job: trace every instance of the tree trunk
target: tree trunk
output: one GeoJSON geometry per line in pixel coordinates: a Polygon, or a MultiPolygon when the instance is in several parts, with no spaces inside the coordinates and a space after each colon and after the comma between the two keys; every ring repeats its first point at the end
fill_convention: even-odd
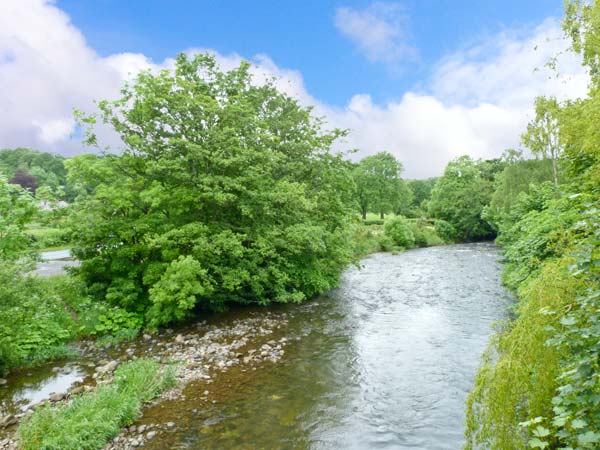
{"type": "Polygon", "coordinates": [[[552,163],[554,182],[555,186],[558,187],[558,178],[557,167],[556,158],[552,158],[552,163]]]}
{"type": "Polygon", "coordinates": [[[366,220],[366,217],[367,213],[366,209],[362,209],[362,219],[365,220],[366,220]]]}
{"type": "Polygon", "coordinates": [[[382,210],[380,213],[380,219],[383,220],[384,218],[384,213],[382,210]]]}

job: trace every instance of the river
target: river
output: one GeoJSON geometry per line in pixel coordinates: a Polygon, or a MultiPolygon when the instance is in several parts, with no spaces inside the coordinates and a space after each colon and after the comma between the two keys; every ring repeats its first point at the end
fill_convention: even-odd
{"type": "MultiPolygon", "coordinates": [[[[487,242],[412,250],[398,255],[373,254],[345,272],[339,289],[305,304],[270,307],[270,318],[286,322],[272,338],[285,337],[288,343],[280,361],[249,370],[235,365],[209,385],[202,381],[191,382],[178,399],[161,403],[146,410],[140,423],[163,423],[168,420],[176,421],[177,426],[146,443],[144,448],[151,449],[383,449],[459,450],[464,442],[465,402],[495,322],[504,317],[512,297],[501,285],[499,257],[495,246],[487,242]]],[[[210,319],[220,326],[262,313],[259,308],[245,308],[210,319]]]]}
{"type": "Polygon", "coordinates": [[[279,308],[288,315],[289,324],[284,333],[292,340],[282,361],[265,370],[249,373],[227,373],[232,385],[216,395],[217,403],[194,414],[194,385],[190,386],[186,401],[168,405],[162,414],[177,416],[180,423],[178,430],[149,448],[232,449],[388,449],[458,450],[463,445],[465,402],[495,321],[503,317],[511,297],[501,285],[497,249],[492,244],[482,243],[412,250],[399,255],[375,254],[363,260],[360,269],[352,268],[345,273],[340,288],[327,296],[303,305],[279,308]]]}

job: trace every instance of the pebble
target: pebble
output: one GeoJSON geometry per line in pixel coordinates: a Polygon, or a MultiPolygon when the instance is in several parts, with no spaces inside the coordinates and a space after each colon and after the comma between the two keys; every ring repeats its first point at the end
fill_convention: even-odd
{"type": "Polygon", "coordinates": [[[0,419],[0,428],[4,428],[12,425],[16,423],[17,423],[17,419],[14,415],[10,414],[0,419]]]}
{"type": "Polygon", "coordinates": [[[51,402],[56,402],[60,401],[64,399],[66,395],[63,393],[52,393],[49,398],[51,402]]]}

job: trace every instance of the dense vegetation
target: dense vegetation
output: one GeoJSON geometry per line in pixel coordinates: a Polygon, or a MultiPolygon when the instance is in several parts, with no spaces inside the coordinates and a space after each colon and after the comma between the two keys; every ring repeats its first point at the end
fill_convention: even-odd
{"type": "Polygon", "coordinates": [[[76,278],[65,275],[51,278],[42,278],[30,274],[37,257],[27,228],[36,214],[35,202],[30,192],[17,185],[8,183],[5,178],[0,178],[0,375],[12,368],[24,365],[32,365],[50,359],[72,354],[66,343],[80,336],[94,336],[101,337],[130,335],[141,327],[140,321],[134,316],[121,309],[108,305],[103,301],[93,301],[82,282],[76,278]]]}
{"type": "Polygon", "coordinates": [[[26,148],[17,148],[15,149],[0,149],[0,174],[2,174],[13,183],[29,189],[32,194],[35,194],[38,188],[43,188],[46,192],[56,196],[62,199],[71,199],[74,194],[72,188],[67,181],[67,170],[64,164],[66,158],[62,156],[58,155],[26,148]]]}
{"type": "Polygon", "coordinates": [[[220,310],[230,301],[243,303],[296,302],[336,286],[341,270],[352,260],[349,193],[351,182],[345,161],[328,150],[341,131],[324,132],[320,123],[293,99],[277,91],[270,83],[259,86],[252,84],[246,62],[230,72],[220,72],[213,58],[202,54],[190,60],[180,54],[174,71],[140,75],[134,85],[124,88],[122,100],[100,103],[100,116],[83,118],[89,125],[97,120],[112,124],[126,145],[120,155],[75,158],[70,164],[70,177],[91,188],[90,194],[79,197],[72,220],[75,256],[83,262],[79,273],[95,297],[141,315],[151,327],[184,319],[196,309],[220,310]]]}
{"type": "Polygon", "coordinates": [[[544,157],[543,161],[513,160],[496,179],[496,189],[484,214],[500,233],[498,240],[503,246],[506,260],[504,279],[507,285],[516,291],[519,299],[515,309],[515,318],[504,325],[488,351],[469,400],[467,448],[512,449],[596,449],[600,447],[600,317],[598,307],[600,296],[600,145],[597,130],[600,96],[598,72],[599,51],[600,7],[596,2],[567,1],[567,16],[563,23],[566,34],[572,39],[574,51],[581,54],[591,76],[588,98],[560,103],[552,99],[539,99],[536,103],[536,116],[523,136],[523,142],[535,153],[544,157]]]}

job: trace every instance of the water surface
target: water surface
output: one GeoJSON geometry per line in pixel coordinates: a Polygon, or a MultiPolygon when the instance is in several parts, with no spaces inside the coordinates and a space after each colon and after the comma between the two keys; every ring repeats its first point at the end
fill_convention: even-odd
{"type": "Polygon", "coordinates": [[[340,288],[329,295],[301,305],[288,305],[273,309],[274,314],[285,315],[290,324],[280,332],[291,340],[282,361],[253,370],[233,369],[221,375],[213,386],[198,381],[185,388],[185,398],[153,407],[145,413],[143,422],[154,423],[175,420],[177,428],[146,444],[147,449],[397,449],[457,450],[463,445],[465,402],[495,321],[502,318],[511,297],[500,285],[497,249],[492,244],[482,243],[413,250],[399,255],[375,254],[363,260],[360,268],[352,268],[345,273],[340,288]],[[210,391],[208,401],[200,400],[206,388],[210,391]]]}

